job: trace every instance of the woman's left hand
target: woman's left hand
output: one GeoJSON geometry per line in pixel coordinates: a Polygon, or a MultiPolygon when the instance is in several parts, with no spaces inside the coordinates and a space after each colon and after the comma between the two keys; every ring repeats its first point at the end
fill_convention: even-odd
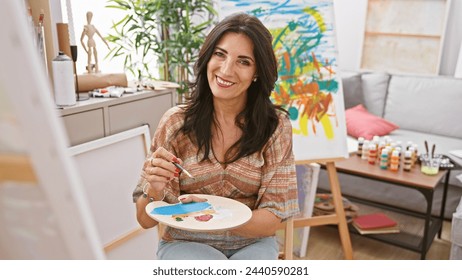
{"type": "Polygon", "coordinates": [[[182,203],[200,202],[204,202],[208,200],[207,199],[198,197],[194,195],[182,195],[178,197],[179,201],[182,203]]]}

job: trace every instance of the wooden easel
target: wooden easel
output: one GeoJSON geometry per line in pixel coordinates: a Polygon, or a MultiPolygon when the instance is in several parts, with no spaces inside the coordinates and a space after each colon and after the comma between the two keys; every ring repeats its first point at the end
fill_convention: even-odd
{"type": "MultiPolygon", "coordinates": [[[[346,219],[338,177],[335,165],[335,161],[339,159],[316,160],[315,162],[325,165],[328,173],[335,210],[335,214],[302,218],[289,219],[286,223],[285,228],[286,228],[285,239],[285,253],[286,259],[292,259],[293,241],[293,229],[299,227],[317,226],[334,224],[332,225],[338,225],[340,238],[342,245],[345,259],[349,260],[353,260],[353,254],[351,242],[346,219]]],[[[306,164],[314,161],[296,161],[296,164],[306,164]]]]}

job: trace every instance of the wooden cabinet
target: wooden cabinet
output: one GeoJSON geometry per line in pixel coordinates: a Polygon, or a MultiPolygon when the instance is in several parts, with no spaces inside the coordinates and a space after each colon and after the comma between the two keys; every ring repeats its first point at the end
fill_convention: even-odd
{"type": "Polygon", "coordinates": [[[86,142],[100,138],[105,137],[104,123],[103,108],[98,109],[90,110],[64,116],[63,119],[71,144],[74,145],[86,142]]]}
{"type": "Polygon", "coordinates": [[[85,101],[79,101],[75,106],[58,109],[58,113],[62,118],[66,130],[69,138],[70,146],[74,146],[80,144],[107,136],[146,124],[150,127],[151,138],[153,136],[159,121],[163,114],[170,108],[174,106],[176,98],[176,89],[167,89],[165,90],[147,91],[131,94],[126,94],[119,98],[91,98],[85,101]]]}
{"type": "Polygon", "coordinates": [[[172,94],[164,94],[153,97],[124,103],[112,106],[109,107],[109,133],[112,134],[124,131],[125,130],[148,123],[150,126],[151,137],[152,136],[156,128],[161,117],[167,110],[173,106],[172,98],[172,94]]]}

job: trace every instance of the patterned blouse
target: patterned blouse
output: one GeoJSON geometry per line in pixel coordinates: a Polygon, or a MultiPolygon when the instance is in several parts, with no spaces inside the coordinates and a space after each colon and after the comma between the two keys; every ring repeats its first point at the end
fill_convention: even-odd
{"type": "MultiPolygon", "coordinates": [[[[220,196],[234,199],[243,203],[251,209],[264,208],[283,220],[295,215],[299,212],[294,158],[292,148],[292,129],[291,124],[287,116],[280,111],[279,116],[279,125],[262,150],[229,164],[224,169],[210,152],[209,160],[199,161],[203,158],[204,152],[197,153],[197,148],[187,136],[181,133],[175,136],[175,132],[183,125],[183,110],[179,107],[173,107],[166,112],[160,121],[151,144],[151,153],[161,146],[183,160],[183,166],[196,178],[192,179],[181,172],[179,180],[172,180],[167,186],[167,194],[164,200],[169,203],[177,203],[179,194],[204,194],[220,196]]],[[[191,232],[167,227],[162,238],[166,241],[185,240],[208,244],[220,250],[233,249],[238,249],[253,243],[257,239],[238,236],[229,231],[209,232],[191,232]]],[[[134,201],[142,194],[142,190],[145,180],[141,178],[133,194],[134,201]]]]}

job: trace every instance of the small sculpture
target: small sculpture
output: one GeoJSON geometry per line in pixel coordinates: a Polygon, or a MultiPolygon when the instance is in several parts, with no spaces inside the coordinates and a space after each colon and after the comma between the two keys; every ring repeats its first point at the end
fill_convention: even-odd
{"type": "Polygon", "coordinates": [[[89,11],[86,15],[87,19],[87,24],[84,26],[80,41],[84,49],[88,56],[87,69],[87,73],[99,73],[98,59],[96,45],[95,41],[93,37],[95,33],[98,35],[108,48],[110,48],[107,42],[91,22],[93,15],[93,13],[89,11]],[[86,46],[84,43],[84,39],[86,35],[88,39],[86,46]],[[94,64],[92,64],[92,57],[94,57],[94,64]]]}

